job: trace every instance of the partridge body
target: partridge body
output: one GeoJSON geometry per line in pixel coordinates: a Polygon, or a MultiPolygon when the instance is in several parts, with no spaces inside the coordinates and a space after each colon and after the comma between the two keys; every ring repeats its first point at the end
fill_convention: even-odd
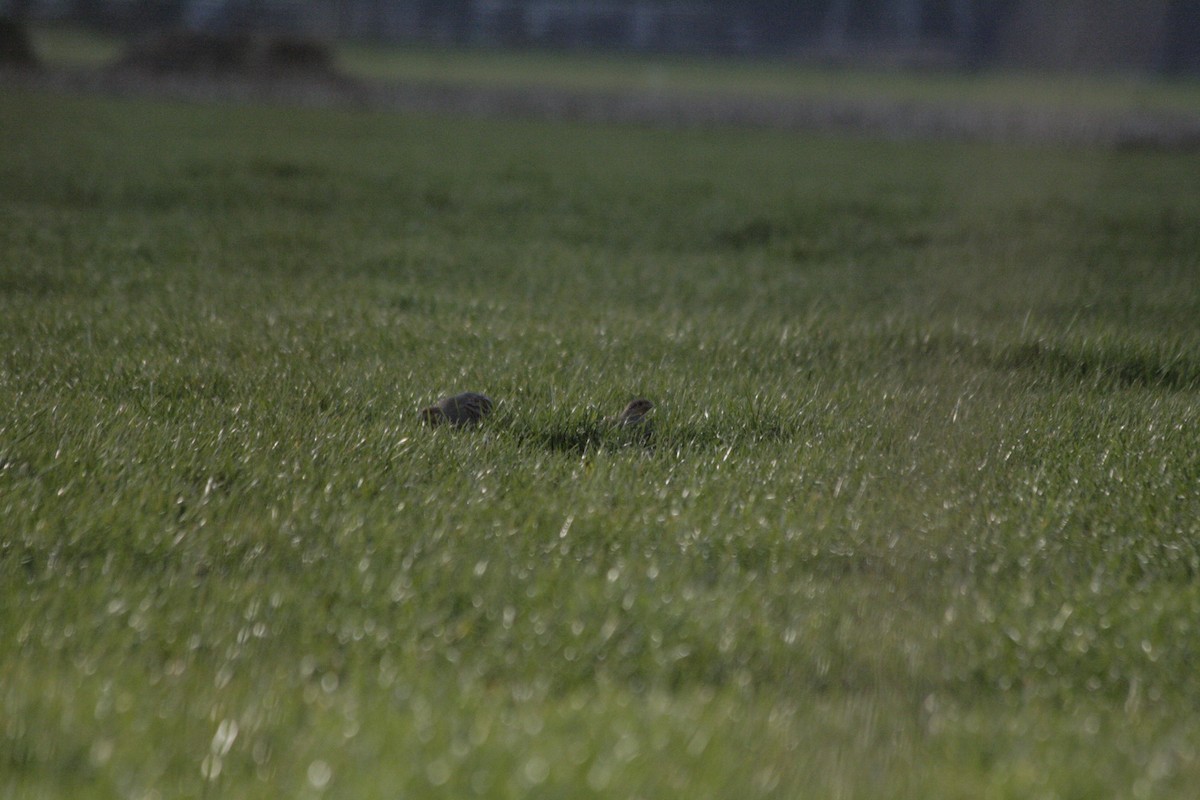
{"type": "Polygon", "coordinates": [[[477,423],[492,410],[493,404],[490,398],[482,394],[471,392],[465,392],[440,399],[437,403],[421,410],[422,419],[431,425],[448,424],[458,427],[477,423]]]}
{"type": "Polygon", "coordinates": [[[646,426],[649,422],[647,415],[654,407],[652,402],[642,397],[629,402],[619,415],[611,420],[611,424],[622,427],[633,426],[646,426]]]}
{"type": "Polygon", "coordinates": [[[639,397],[630,402],[619,415],[607,418],[608,425],[617,428],[632,428],[649,433],[651,419],[647,416],[654,407],[654,403],[643,397],[639,397]]]}

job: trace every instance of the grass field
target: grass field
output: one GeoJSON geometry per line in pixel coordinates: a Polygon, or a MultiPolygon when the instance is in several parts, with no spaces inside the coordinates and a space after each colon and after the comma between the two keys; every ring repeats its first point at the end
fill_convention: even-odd
{"type": "Polygon", "coordinates": [[[1200,82],[1186,79],[1158,80],[1132,75],[1103,77],[994,71],[965,74],[947,70],[901,70],[877,68],[828,68],[785,60],[706,59],[694,57],[638,56],[527,51],[451,50],[432,48],[399,48],[346,44],[339,47],[339,62],[347,74],[375,80],[400,80],[476,86],[552,86],[584,91],[593,90],[736,95],[786,99],[841,100],[1031,108],[1044,111],[1120,112],[1125,111],[1179,112],[1193,115],[1200,106],[1200,82]]]}
{"type": "MultiPolygon", "coordinates": [[[[1023,109],[1032,113],[1132,114],[1163,113],[1194,117],[1200,105],[1200,80],[1181,78],[1166,80],[1132,74],[1097,77],[1064,74],[987,71],[971,74],[937,70],[831,69],[789,60],[707,59],[696,57],[510,50],[400,47],[344,42],[331,44],[338,68],[349,77],[373,81],[507,89],[545,87],[581,92],[641,92],[674,95],[710,95],[808,101],[876,102],[990,109],[1023,109]]],[[[77,28],[41,25],[34,29],[34,44],[49,67],[102,68],[117,60],[126,46],[120,39],[77,28]]]]}
{"type": "Polygon", "coordinates": [[[1200,154],[836,140],[765,132],[675,131],[107,100],[8,90],[0,94],[0,767],[3,797],[1066,798],[1191,796],[1200,773],[1200,154]],[[498,409],[480,430],[423,429],[415,411],[444,393],[485,390],[498,409]],[[659,404],[649,445],[606,433],[598,420],[638,393],[659,404]]]}

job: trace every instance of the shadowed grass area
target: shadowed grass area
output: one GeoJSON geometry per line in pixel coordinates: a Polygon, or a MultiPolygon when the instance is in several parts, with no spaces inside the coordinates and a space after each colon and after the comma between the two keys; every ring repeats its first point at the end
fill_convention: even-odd
{"type": "Polygon", "coordinates": [[[1160,354],[1123,343],[1104,346],[1094,345],[1062,349],[1035,342],[1011,348],[995,357],[996,364],[1014,368],[1102,385],[1157,387],[1181,390],[1194,390],[1200,387],[1200,365],[1188,352],[1179,351],[1160,354]]]}
{"type": "Polygon", "coordinates": [[[1,97],[0,222],[0,794],[21,797],[411,795],[430,797],[1189,797],[1197,778],[1200,574],[1200,285],[1200,162],[1191,154],[828,139],[752,131],[680,131],[268,108],[215,108],[11,91],[1,97]],[[446,393],[485,391],[497,404],[483,425],[467,430],[423,427],[417,411],[446,393]],[[635,396],[655,401],[650,436],[604,424],[635,396]]]}

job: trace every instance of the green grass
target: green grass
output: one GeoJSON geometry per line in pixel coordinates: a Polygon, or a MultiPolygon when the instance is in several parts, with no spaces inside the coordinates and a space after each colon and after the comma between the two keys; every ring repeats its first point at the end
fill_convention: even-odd
{"type": "Polygon", "coordinates": [[[31,33],[33,45],[39,57],[49,66],[82,68],[93,67],[104,67],[114,62],[123,53],[123,43],[119,38],[75,26],[40,24],[32,26],[31,33]]]}
{"type": "MultiPolygon", "coordinates": [[[[1186,78],[1164,79],[1134,74],[1101,76],[1007,71],[985,71],[973,74],[934,70],[890,70],[866,68],[823,68],[785,59],[746,59],[512,50],[477,48],[406,47],[345,42],[333,44],[337,66],[349,76],[369,80],[496,88],[527,88],[548,87],[582,92],[629,91],[683,95],[712,95],[823,102],[882,102],[990,109],[1012,109],[1057,114],[1167,113],[1193,117],[1200,106],[1200,81],[1186,78]]],[[[57,25],[39,25],[33,30],[36,49],[49,66],[100,67],[113,63],[125,47],[118,39],[81,28],[57,25]]]]}
{"type": "Polygon", "coordinates": [[[1194,154],[836,140],[765,132],[677,131],[101,100],[7,90],[0,101],[0,395],[0,795],[23,798],[188,797],[1189,797],[1200,774],[1200,293],[1200,157],[1194,154]],[[485,390],[499,405],[479,431],[426,430],[415,412],[444,392],[485,390]],[[657,429],[649,446],[604,434],[597,421],[637,393],[656,400],[657,429]]]}
{"type": "Polygon", "coordinates": [[[1192,115],[1200,105],[1200,82],[1186,79],[1164,80],[1134,75],[1097,77],[1084,75],[1004,71],[986,71],[974,74],[935,70],[886,70],[882,68],[824,68],[786,59],[748,59],[564,53],[543,51],[398,47],[346,44],[339,47],[339,63],[348,74],[379,80],[400,80],[453,85],[513,87],[549,86],[580,91],[628,91],[745,96],[786,99],[872,101],[994,108],[1032,108],[1046,111],[1121,112],[1167,111],[1192,115]]]}

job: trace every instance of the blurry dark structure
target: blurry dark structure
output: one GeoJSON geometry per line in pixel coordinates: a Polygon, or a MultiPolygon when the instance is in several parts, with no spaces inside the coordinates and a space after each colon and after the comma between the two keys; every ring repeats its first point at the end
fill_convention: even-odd
{"type": "Polygon", "coordinates": [[[0,0],[0,15],[64,19],[127,33],[173,28],[227,35],[301,35],[311,37],[501,47],[532,47],[652,52],[756,55],[805,59],[820,63],[860,63],[977,68],[1004,66],[1038,69],[1181,72],[1200,73],[1200,0],[0,0]]]}
{"type": "Polygon", "coordinates": [[[1193,0],[1171,0],[1166,26],[1166,57],[1163,66],[1167,72],[1177,73],[1186,72],[1200,74],[1200,3],[1193,0]]]}
{"type": "Polygon", "coordinates": [[[19,17],[0,17],[0,68],[11,69],[31,69],[38,67],[38,61],[23,20],[19,17]]]}
{"type": "Polygon", "coordinates": [[[210,33],[201,31],[165,30],[141,37],[128,50],[118,65],[122,68],[157,74],[206,74],[212,76],[252,75],[258,77],[292,77],[337,78],[329,48],[319,41],[286,35],[210,33]]]}

